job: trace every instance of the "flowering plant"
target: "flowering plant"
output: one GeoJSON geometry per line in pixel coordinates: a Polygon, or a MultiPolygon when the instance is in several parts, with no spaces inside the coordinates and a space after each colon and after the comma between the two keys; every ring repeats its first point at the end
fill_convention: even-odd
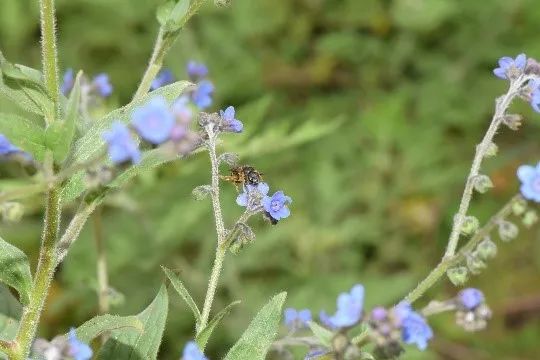
{"type": "MultiPolygon", "coordinates": [[[[0,351],[10,359],[21,360],[31,358],[88,360],[94,356],[103,359],[157,359],[168,314],[170,286],[185,302],[194,317],[193,339],[177,350],[184,360],[203,360],[206,345],[222,320],[239,302],[233,302],[212,316],[214,302],[226,256],[230,252],[237,254],[256,239],[248,220],[264,218],[272,229],[291,216],[292,198],[280,189],[272,193],[262,174],[252,166],[240,165],[238,156],[218,151],[228,137],[241,136],[244,126],[233,106],[211,113],[215,88],[205,64],[194,62],[187,63],[187,81],[175,81],[172,71],[162,68],[163,59],[187,22],[205,1],[169,0],[156,11],[160,28],[153,55],[131,102],[95,120],[91,109],[111,95],[114,89],[106,73],[88,77],[82,72],[66,71],[60,85],[56,45],[54,0],[40,0],[43,71],[9,63],[0,53],[0,92],[30,114],[27,118],[12,114],[0,114],[0,160],[27,168],[36,174],[30,184],[0,192],[0,205],[6,221],[17,221],[23,214],[19,200],[30,195],[43,194],[46,203],[41,246],[37,268],[32,275],[26,254],[6,240],[0,239],[2,267],[0,281],[18,293],[18,299],[9,298],[22,308],[22,313],[1,338],[0,351]],[[206,151],[210,162],[210,183],[195,187],[193,194],[197,200],[210,199],[216,231],[215,256],[202,306],[198,305],[177,273],[163,266],[167,280],[149,306],[136,316],[109,315],[109,291],[105,253],[100,251],[98,258],[99,315],[49,341],[36,336],[51,281],[90,216],[95,212],[98,219],[100,206],[130,179],[166,163],[187,158],[206,151]],[[220,192],[223,180],[234,182],[240,190],[235,202],[244,209],[236,221],[226,224],[223,214],[220,192]],[[62,210],[71,203],[77,203],[77,210],[64,229],[60,225],[62,210]],[[230,175],[223,175],[221,165],[233,167],[230,175]]],[[[477,147],[444,254],[439,264],[400,302],[366,309],[364,302],[370,291],[360,283],[338,296],[334,314],[321,311],[317,319],[309,309],[283,309],[287,293],[277,294],[260,310],[244,333],[226,355],[225,360],[264,359],[270,352],[282,358],[291,358],[293,347],[303,347],[305,359],[389,359],[399,357],[410,345],[424,351],[435,334],[426,318],[444,312],[455,311],[456,323],[468,332],[484,329],[492,314],[481,291],[474,288],[461,289],[453,298],[431,302],[424,308],[415,310],[414,303],[445,274],[454,285],[463,286],[470,274],[480,273],[498,250],[490,235],[496,228],[502,241],[509,241],[518,236],[518,226],[507,219],[512,215],[520,217],[526,226],[532,225],[537,217],[528,202],[540,202],[540,166],[523,165],[516,172],[521,184],[520,192],[484,225],[468,212],[474,192],[485,193],[494,185],[491,179],[481,172],[483,161],[498,151],[493,139],[503,125],[518,131],[523,117],[508,112],[513,100],[520,98],[528,102],[536,112],[540,112],[540,64],[520,53],[516,58],[502,57],[493,72],[499,78],[508,82],[508,91],[497,100],[493,117],[484,137],[477,147]],[[285,336],[275,339],[282,315],[287,332],[285,336]],[[459,248],[459,240],[468,236],[467,241],[459,248]]]]}

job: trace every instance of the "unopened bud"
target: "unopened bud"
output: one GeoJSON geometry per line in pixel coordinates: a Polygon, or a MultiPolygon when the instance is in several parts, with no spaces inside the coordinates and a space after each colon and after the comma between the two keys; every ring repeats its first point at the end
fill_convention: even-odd
{"type": "Polygon", "coordinates": [[[518,114],[508,114],[503,116],[503,122],[506,126],[512,130],[516,131],[519,130],[523,120],[522,116],[518,114]]]}
{"type": "Polygon", "coordinates": [[[487,260],[492,258],[496,256],[497,252],[497,245],[488,237],[487,237],[479,243],[476,249],[476,252],[481,259],[483,260],[487,260]]]}
{"type": "Polygon", "coordinates": [[[468,271],[467,267],[463,266],[459,266],[459,267],[449,269],[447,272],[447,275],[449,279],[455,286],[459,286],[463,285],[467,282],[468,278],[468,271]]]}
{"type": "Polygon", "coordinates": [[[348,337],[344,334],[340,333],[338,333],[333,337],[332,342],[332,347],[335,352],[339,354],[344,354],[349,345],[349,341],[348,337]]]}
{"type": "Polygon", "coordinates": [[[460,230],[463,235],[471,235],[475,233],[478,229],[480,225],[479,221],[476,217],[472,216],[466,216],[463,222],[460,230]]]}
{"type": "Polygon", "coordinates": [[[514,215],[518,216],[523,215],[527,208],[527,202],[526,200],[522,198],[517,198],[519,199],[515,199],[512,203],[512,211],[514,215]]]}
{"type": "Polygon", "coordinates": [[[21,203],[15,202],[7,202],[1,205],[1,207],[2,217],[4,221],[13,223],[17,222],[21,220],[24,214],[24,207],[21,203]]]}
{"type": "Polygon", "coordinates": [[[486,175],[481,174],[476,176],[473,179],[473,183],[474,189],[480,193],[486,193],[489,189],[493,188],[493,183],[490,178],[486,175]]]}
{"type": "Polygon", "coordinates": [[[495,143],[491,142],[490,142],[486,150],[485,155],[487,157],[492,157],[497,155],[498,153],[498,147],[495,143]]]}
{"type": "Polygon", "coordinates": [[[467,266],[471,273],[475,275],[480,273],[486,266],[485,262],[479,257],[478,253],[474,252],[473,253],[468,255],[466,263],[467,263],[467,266]]]}
{"type": "Polygon", "coordinates": [[[525,227],[529,228],[533,225],[538,221],[538,216],[535,210],[528,210],[523,217],[522,221],[525,227]]]}
{"type": "Polygon", "coordinates": [[[501,239],[502,240],[506,242],[510,241],[517,237],[519,233],[519,229],[518,228],[514,223],[504,220],[503,220],[499,223],[498,232],[501,239]]]}

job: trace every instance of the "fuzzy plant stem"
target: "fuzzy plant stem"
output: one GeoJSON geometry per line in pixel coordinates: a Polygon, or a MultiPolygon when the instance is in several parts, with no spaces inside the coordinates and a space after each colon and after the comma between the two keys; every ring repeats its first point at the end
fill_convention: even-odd
{"type": "Polygon", "coordinates": [[[16,349],[10,360],[22,360],[27,359],[31,345],[36,333],[40,318],[56,266],[56,250],[55,246],[58,233],[60,213],[60,191],[57,187],[53,187],[47,191],[46,200],[46,205],[44,227],[38,265],[36,271],[30,296],[29,304],[24,308],[19,327],[15,340],[16,349]]]}
{"type": "Polygon", "coordinates": [[[441,262],[434,268],[424,280],[419,283],[417,287],[406,296],[404,300],[410,303],[412,303],[417,300],[443,276],[448,269],[459,264],[464,261],[468,253],[470,253],[492,230],[496,228],[500,221],[504,219],[512,213],[512,207],[515,202],[523,199],[521,195],[516,195],[507,203],[466,243],[458,253],[449,258],[443,258],[441,262]]]}
{"type": "Polygon", "coordinates": [[[107,265],[107,259],[105,245],[105,240],[103,235],[102,216],[101,206],[95,212],[93,216],[94,234],[97,256],[97,262],[96,266],[98,285],[98,309],[100,314],[107,314],[109,311],[109,285],[107,265]]]}
{"type": "MultiPolygon", "coordinates": [[[[40,0],[40,17],[41,35],[42,61],[43,73],[45,86],[55,106],[56,113],[58,112],[59,96],[58,62],[57,57],[56,35],[55,4],[55,0],[40,0]]],[[[49,125],[55,119],[46,119],[46,121],[49,125]]]]}
{"type": "Polygon", "coordinates": [[[469,174],[467,178],[465,186],[457,214],[456,214],[444,257],[444,259],[449,259],[453,257],[456,251],[458,245],[460,234],[472,197],[474,190],[474,182],[479,173],[483,160],[491,145],[499,127],[503,120],[507,110],[523,85],[529,78],[523,75],[511,82],[507,93],[496,100],[495,112],[493,116],[489,127],[481,143],[477,145],[475,154],[469,174]]]}
{"type": "Polygon", "coordinates": [[[201,322],[197,330],[198,333],[204,329],[207,325],[217,286],[226,254],[227,248],[227,244],[225,241],[225,227],[222,215],[220,200],[219,175],[219,164],[216,152],[216,135],[213,130],[212,125],[208,125],[206,129],[209,137],[208,144],[208,149],[211,165],[211,197],[217,236],[216,253],[214,262],[209,281],[201,316],[201,322]]]}

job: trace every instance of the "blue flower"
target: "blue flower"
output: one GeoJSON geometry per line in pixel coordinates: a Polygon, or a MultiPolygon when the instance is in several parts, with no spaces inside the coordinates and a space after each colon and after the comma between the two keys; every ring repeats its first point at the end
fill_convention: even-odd
{"type": "Polygon", "coordinates": [[[521,183],[520,191],[523,197],[531,201],[540,202],[540,161],[536,167],[525,165],[520,166],[517,171],[517,175],[521,183]]]}
{"type": "Polygon", "coordinates": [[[74,84],[74,72],[72,68],[68,68],[64,74],[63,77],[63,81],[61,87],[61,92],[66,96],[68,95],[74,84]]]}
{"type": "Polygon", "coordinates": [[[163,97],[155,97],[144,105],[135,109],[132,115],[132,125],[140,136],[145,140],[155,145],[158,145],[166,141],[170,138],[171,132],[175,124],[174,117],[169,108],[167,103],[163,97]]]}
{"type": "Polygon", "coordinates": [[[402,340],[407,344],[416,344],[420,350],[426,350],[428,341],[434,336],[432,330],[427,323],[424,317],[413,310],[410,304],[403,302],[394,307],[394,313],[398,321],[401,332],[402,340]]]}
{"type": "Polygon", "coordinates": [[[519,54],[514,60],[510,57],[503,57],[498,61],[499,67],[494,69],[493,72],[496,76],[502,79],[506,79],[515,77],[516,72],[522,73],[526,67],[527,61],[526,54],[519,54]]]}
{"type": "Polygon", "coordinates": [[[21,150],[15,146],[9,141],[7,137],[6,137],[2,134],[0,134],[0,156],[4,156],[11,155],[11,154],[21,152],[21,150]]]}
{"type": "Polygon", "coordinates": [[[155,77],[151,84],[150,89],[150,90],[154,90],[166,85],[173,83],[175,79],[174,75],[171,70],[167,69],[164,69],[155,77]]]}
{"type": "Polygon", "coordinates": [[[530,92],[530,103],[534,111],[539,112],[540,112],[540,80],[536,79],[533,79],[529,81],[528,85],[530,92]]]}
{"type": "Polygon", "coordinates": [[[190,123],[193,117],[193,112],[189,104],[189,98],[185,95],[180,97],[173,103],[172,108],[172,112],[175,117],[180,124],[186,125],[190,123]]]}
{"type": "Polygon", "coordinates": [[[206,77],[208,74],[208,69],[205,64],[196,62],[194,61],[189,61],[187,65],[187,71],[188,75],[192,80],[196,81],[206,77]]]}
{"type": "Polygon", "coordinates": [[[285,325],[291,329],[295,329],[308,326],[308,322],[312,320],[311,312],[309,309],[297,310],[293,308],[287,308],[284,312],[284,321],[285,325]]]}
{"type": "Polygon", "coordinates": [[[468,310],[473,310],[483,303],[485,299],[483,294],[480,290],[473,288],[467,288],[459,292],[458,296],[458,300],[460,304],[468,310]]]}
{"type": "Polygon", "coordinates": [[[337,312],[332,316],[327,315],[325,311],[321,311],[320,316],[322,322],[327,326],[333,329],[348,327],[355,325],[361,320],[363,311],[364,299],[364,287],[358,283],[351,289],[350,293],[341,293],[337,300],[337,312]]]}
{"type": "Polygon", "coordinates": [[[220,110],[220,115],[223,121],[223,131],[226,131],[238,133],[242,132],[243,128],[243,123],[239,120],[235,118],[235,110],[233,106],[229,106],[224,110],[226,111],[220,110]]]}
{"type": "Polygon", "coordinates": [[[249,184],[244,187],[244,191],[237,196],[236,203],[241,206],[249,208],[249,210],[253,210],[258,204],[252,199],[261,198],[261,197],[266,198],[269,190],[269,185],[261,181],[257,186],[249,185],[249,184]]]}
{"type": "Polygon", "coordinates": [[[290,211],[287,205],[292,203],[292,199],[288,196],[284,195],[283,191],[278,191],[270,197],[266,195],[262,201],[263,206],[265,210],[273,219],[278,220],[286,218],[290,215],[290,211]]]}
{"type": "Polygon", "coordinates": [[[199,83],[197,87],[192,94],[192,99],[196,106],[200,108],[200,109],[204,109],[208,107],[212,104],[212,95],[214,90],[214,86],[209,80],[204,80],[199,83]]]}
{"type": "Polygon", "coordinates": [[[141,155],[137,145],[133,139],[127,126],[118,121],[112,124],[112,128],[108,131],[104,132],[103,138],[107,143],[109,156],[112,162],[116,164],[121,164],[125,162],[130,161],[135,164],[140,162],[141,155]]]}
{"type": "Polygon", "coordinates": [[[189,341],[184,348],[183,353],[183,360],[208,360],[208,358],[204,356],[204,355],[197,345],[194,341],[189,341]]]}
{"type": "Polygon", "coordinates": [[[93,354],[92,350],[89,346],[78,339],[74,328],[71,328],[69,334],[68,340],[69,346],[69,355],[73,357],[76,360],[90,360],[93,354]]]}
{"type": "Polygon", "coordinates": [[[101,73],[94,77],[92,84],[99,94],[103,97],[107,97],[111,95],[112,93],[113,88],[109,81],[109,77],[106,73],[101,73]]]}
{"type": "Polygon", "coordinates": [[[323,349],[313,349],[305,356],[304,360],[311,360],[319,358],[329,353],[329,350],[323,349]]]}

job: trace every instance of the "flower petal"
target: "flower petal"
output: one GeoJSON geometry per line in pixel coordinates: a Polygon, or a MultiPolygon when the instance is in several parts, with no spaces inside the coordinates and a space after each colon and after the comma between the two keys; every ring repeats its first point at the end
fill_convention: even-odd
{"type": "Polygon", "coordinates": [[[519,167],[517,171],[517,175],[521,182],[525,183],[530,181],[536,174],[536,169],[532,166],[527,165],[523,165],[519,167]]]}

